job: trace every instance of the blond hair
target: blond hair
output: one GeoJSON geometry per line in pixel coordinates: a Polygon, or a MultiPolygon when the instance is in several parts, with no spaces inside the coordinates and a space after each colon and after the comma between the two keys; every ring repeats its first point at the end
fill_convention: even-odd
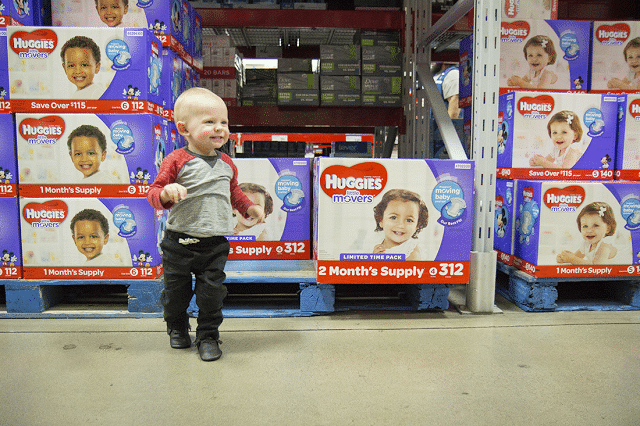
{"type": "Polygon", "coordinates": [[[212,106],[212,104],[219,104],[215,106],[223,107],[226,111],[226,106],[221,98],[206,88],[198,87],[194,87],[181,93],[174,104],[174,121],[177,125],[178,122],[186,122],[189,116],[212,106]]]}

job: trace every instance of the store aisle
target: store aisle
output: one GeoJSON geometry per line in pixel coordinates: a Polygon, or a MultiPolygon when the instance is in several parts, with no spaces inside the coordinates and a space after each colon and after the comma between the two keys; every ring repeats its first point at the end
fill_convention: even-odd
{"type": "Polygon", "coordinates": [[[0,319],[0,425],[217,425],[486,425],[640,425],[640,312],[575,312],[525,313],[508,305],[501,315],[463,315],[454,310],[436,313],[345,313],[326,316],[280,319],[227,319],[222,328],[223,359],[208,364],[199,360],[196,349],[171,350],[161,319],[0,319]]]}

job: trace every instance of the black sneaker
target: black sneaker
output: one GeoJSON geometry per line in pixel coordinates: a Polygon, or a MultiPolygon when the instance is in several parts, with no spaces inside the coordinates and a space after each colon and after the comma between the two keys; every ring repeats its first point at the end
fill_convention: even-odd
{"type": "Polygon", "coordinates": [[[198,343],[198,349],[200,357],[203,361],[213,361],[218,360],[222,356],[222,352],[219,347],[220,341],[212,338],[206,338],[198,343]]]}
{"type": "Polygon", "coordinates": [[[187,328],[183,329],[171,329],[167,331],[170,337],[170,344],[172,348],[181,349],[187,348],[191,347],[191,339],[187,328]]]}

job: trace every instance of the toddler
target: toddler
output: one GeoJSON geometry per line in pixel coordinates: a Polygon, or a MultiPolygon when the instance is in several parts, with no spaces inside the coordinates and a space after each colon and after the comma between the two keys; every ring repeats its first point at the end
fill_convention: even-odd
{"type": "Polygon", "coordinates": [[[549,37],[542,35],[536,35],[528,40],[523,49],[525,59],[529,66],[529,71],[527,75],[521,77],[514,75],[507,80],[507,84],[513,87],[533,89],[547,89],[557,82],[558,77],[555,73],[545,68],[549,65],[555,64],[557,57],[553,42],[549,37]]]}
{"type": "Polygon", "coordinates": [[[565,110],[554,114],[547,125],[548,134],[553,143],[553,148],[552,153],[544,157],[538,154],[534,155],[529,162],[531,166],[536,166],[545,168],[566,169],[572,168],[582,155],[579,149],[574,148],[572,144],[581,140],[583,132],[579,117],[575,112],[565,110]]]}
{"type": "Polygon", "coordinates": [[[72,236],[78,251],[86,257],[87,263],[98,264],[103,259],[98,259],[102,252],[104,245],[106,245],[109,239],[109,228],[108,221],[102,213],[93,209],[84,209],[77,213],[71,220],[70,225],[72,236]]]}
{"type": "MultiPolygon", "coordinates": [[[[273,212],[273,200],[269,193],[264,186],[253,183],[242,183],[238,185],[243,192],[254,204],[262,207],[264,211],[264,219],[273,212]]],[[[233,211],[234,215],[237,219],[237,223],[234,229],[234,235],[250,235],[255,236],[257,241],[263,241],[268,239],[267,231],[265,227],[265,223],[257,223],[256,219],[251,217],[247,218],[234,209],[233,211]]]]}
{"type": "Polygon", "coordinates": [[[421,254],[417,242],[418,233],[428,225],[428,209],[417,193],[411,191],[399,189],[392,189],[385,193],[380,201],[374,208],[374,216],[377,226],[375,231],[383,231],[384,237],[382,242],[374,246],[373,253],[400,253],[405,255],[405,260],[421,260],[421,254]]]}
{"type": "Polygon", "coordinates": [[[83,178],[82,183],[113,183],[114,179],[107,173],[99,170],[100,165],[106,159],[107,151],[107,144],[105,136],[97,127],[90,125],[81,125],[70,133],[67,142],[70,157],[76,169],[83,174],[83,178]]]}
{"type": "Polygon", "coordinates": [[[102,22],[103,22],[110,27],[115,27],[121,24],[125,14],[128,12],[128,0],[95,0],[96,8],[102,22]]]}
{"type": "Polygon", "coordinates": [[[624,57],[629,69],[628,76],[622,79],[616,78],[611,79],[607,84],[608,88],[612,89],[627,90],[633,90],[635,91],[640,90],[640,37],[636,37],[628,42],[623,51],[624,57]]]}
{"type": "Polygon", "coordinates": [[[73,97],[79,99],[97,99],[103,94],[103,89],[98,85],[94,83],[94,77],[99,72],[101,64],[101,56],[99,47],[91,38],[84,36],[75,36],[67,41],[62,47],[60,53],[64,70],[69,81],[75,85],[77,90],[73,97]]]}
{"type": "Polygon", "coordinates": [[[587,205],[582,209],[577,218],[577,224],[584,240],[583,244],[575,253],[564,249],[556,258],[557,263],[584,264],[603,264],[617,255],[617,249],[609,243],[602,242],[605,237],[614,235],[617,225],[612,208],[606,202],[594,202],[587,205]]]}
{"type": "Polygon", "coordinates": [[[241,190],[237,181],[237,169],[231,158],[219,149],[227,143],[229,136],[229,125],[227,108],[223,100],[212,92],[204,88],[195,87],[183,92],[174,104],[174,119],[177,130],[186,140],[188,146],[172,151],[162,162],[157,177],[150,187],[146,198],[155,209],[170,209],[164,238],[161,243],[163,258],[164,289],[161,295],[161,302],[164,307],[164,316],[172,348],[189,348],[191,344],[187,309],[195,291],[198,314],[196,334],[196,343],[200,357],[204,361],[214,361],[220,358],[222,353],[219,347],[219,328],[223,319],[222,311],[223,301],[227,293],[224,270],[231,246],[225,236],[234,234],[233,209],[246,217],[252,217],[259,223],[264,220],[264,211],[262,207],[253,203],[241,190]],[[193,285],[192,273],[195,278],[195,289],[193,285]]]}

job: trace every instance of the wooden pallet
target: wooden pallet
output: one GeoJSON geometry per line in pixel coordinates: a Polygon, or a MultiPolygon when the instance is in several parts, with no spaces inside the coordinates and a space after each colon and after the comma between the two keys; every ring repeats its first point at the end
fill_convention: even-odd
{"type": "Polygon", "coordinates": [[[625,310],[640,310],[640,281],[636,278],[625,279],[620,277],[610,278],[605,277],[593,278],[537,278],[523,272],[511,266],[498,262],[498,268],[496,280],[496,292],[523,309],[530,312],[587,310],[598,311],[625,310]]]}

